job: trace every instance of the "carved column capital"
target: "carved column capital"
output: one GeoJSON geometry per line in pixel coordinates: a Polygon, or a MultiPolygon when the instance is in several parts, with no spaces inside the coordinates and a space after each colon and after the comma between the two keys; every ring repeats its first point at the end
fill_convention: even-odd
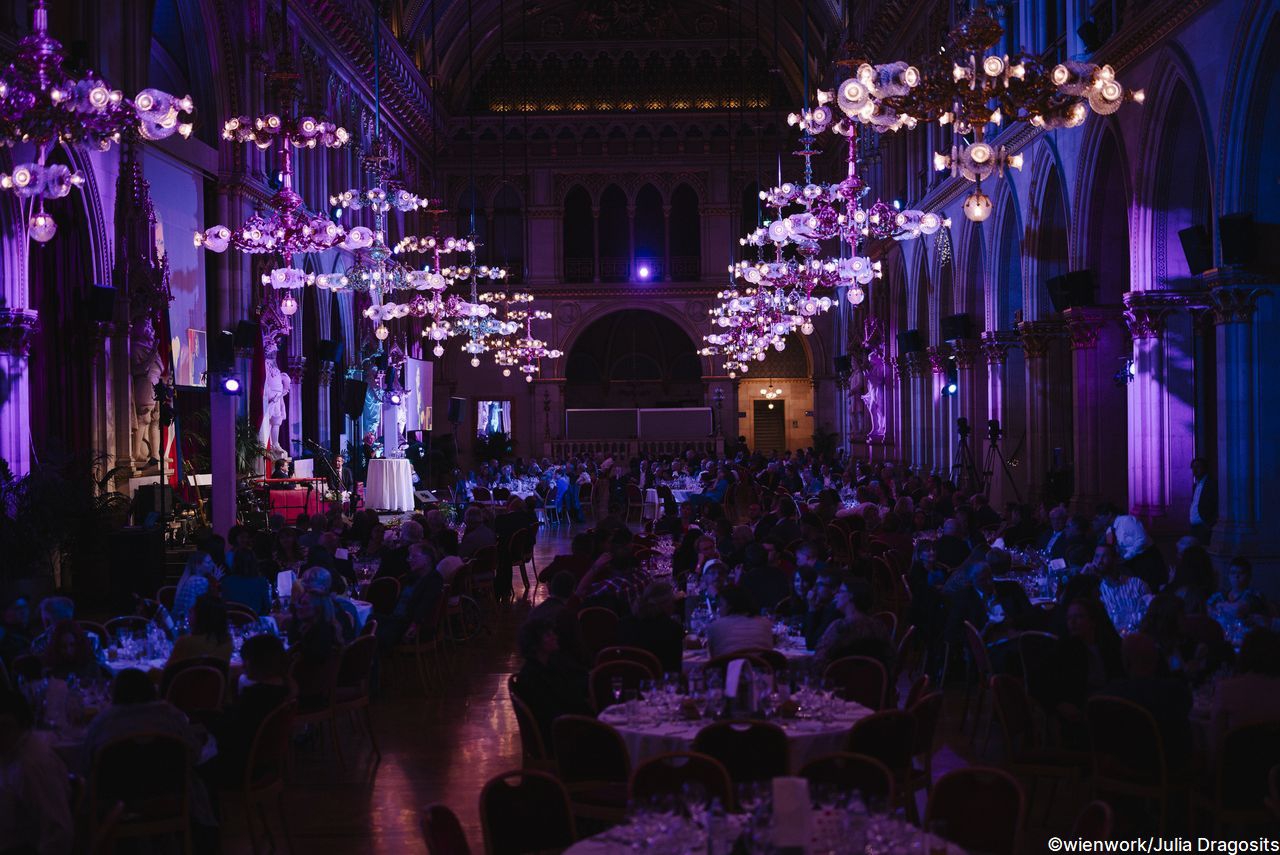
{"type": "Polygon", "coordinates": [[[37,328],[38,314],[35,310],[0,308],[0,353],[27,358],[37,328]]]}
{"type": "Polygon", "coordinates": [[[1257,302],[1261,297],[1271,295],[1268,290],[1246,286],[1238,287],[1215,287],[1210,293],[1211,310],[1215,324],[1250,323],[1257,308],[1257,302]]]}
{"type": "Polygon", "coordinates": [[[947,368],[947,364],[950,360],[951,352],[950,348],[946,346],[929,346],[926,351],[926,355],[929,367],[932,373],[936,375],[940,375],[945,373],[947,368]]]}
{"type": "Polygon", "coordinates": [[[904,365],[906,374],[911,377],[923,377],[927,363],[927,359],[925,353],[914,351],[900,355],[900,364],[904,365]]]}
{"type": "Polygon", "coordinates": [[[983,344],[977,339],[960,339],[955,342],[954,351],[957,367],[961,369],[968,369],[974,366],[983,351],[983,344]]]}
{"type": "Polygon", "coordinates": [[[1176,310],[1192,310],[1207,306],[1206,295],[1201,291],[1152,290],[1125,293],[1123,300],[1125,308],[1124,317],[1134,340],[1162,338],[1168,316],[1176,310]]]}
{"type": "Polygon", "coordinates": [[[1062,338],[1065,333],[1064,324],[1054,321],[1025,321],[1018,324],[1018,333],[1027,359],[1042,359],[1047,356],[1049,347],[1054,340],[1062,338]]]}
{"type": "Polygon", "coordinates": [[[1108,325],[1120,317],[1120,309],[1113,307],[1070,307],[1063,312],[1072,350],[1086,349],[1096,347],[1102,330],[1108,325]]]}
{"type": "Polygon", "coordinates": [[[1017,334],[1010,331],[984,331],[981,336],[981,348],[985,355],[989,366],[1002,366],[1006,359],[1009,348],[1019,343],[1017,334]]]}
{"type": "Polygon", "coordinates": [[[289,375],[294,381],[300,383],[306,366],[307,358],[301,355],[290,355],[287,362],[289,375]]]}

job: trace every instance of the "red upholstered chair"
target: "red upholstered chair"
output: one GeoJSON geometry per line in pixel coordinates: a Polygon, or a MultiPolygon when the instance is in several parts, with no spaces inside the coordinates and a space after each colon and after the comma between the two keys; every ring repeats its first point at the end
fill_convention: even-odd
{"type": "Polygon", "coordinates": [[[164,699],[189,716],[197,713],[212,712],[221,709],[225,695],[226,683],[223,673],[216,668],[205,666],[197,666],[184,669],[178,672],[169,683],[164,699]]]}
{"type": "Polygon", "coordinates": [[[935,784],[927,805],[926,827],[937,828],[942,836],[967,851],[987,853],[991,855],[1014,855],[1021,851],[1021,841],[1025,819],[1026,801],[1022,788],[1015,778],[1003,770],[986,767],[969,767],[955,770],[942,776],[935,784]]]}
{"type": "Polygon", "coordinates": [[[1105,801],[1095,800],[1086,805],[1073,824],[1071,834],[1072,838],[1092,840],[1110,840],[1114,829],[1114,813],[1112,809],[1105,801]]]}
{"type": "Polygon", "coordinates": [[[823,674],[825,680],[835,687],[835,692],[845,700],[855,702],[877,711],[883,709],[888,688],[888,674],[883,664],[874,658],[859,656],[851,656],[835,660],[828,665],[823,674]]]}
{"type": "Polygon", "coordinates": [[[593,661],[600,650],[617,644],[618,616],[611,610],[595,606],[581,609],[578,614],[578,622],[583,646],[588,657],[593,661]]]}
{"type": "Polygon", "coordinates": [[[652,678],[649,668],[634,661],[614,660],[605,662],[593,668],[589,676],[589,687],[592,703],[598,713],[616,702],[613,696],[612,685],[614,678],[621,678],[624,691],[638,691],[641,682],[652,678]]]}
{"type": "Polygon", "coordinates": [[[881,802],[886,805],[892,804],[894,800],[894,786],[893,773],[880,761],[870,756],[845,752],[840,752],[813,759],[800,770],[800,776],[809,780],[811,785],[832,787],[847,792],[858,791],[868,803],[881,802]]]}
{"type": "Polygon", "coordinates": [[[559,775],[569,794],[575,816],[615,823],[625,821],[631,765],[628,750],[619,732],[606,723],[586,716],[562,715],[553,722],[553,742],[558,747],[556,758],[559,775]]]}
{"type": "Polygon", "coordinates": [[[632,802],[642,802],[657,796],[679,797],[687,783],[700,785],[706,793],[708,800],[717,799],[727,807],[733,804],[733,791],[730,776],[722,764],[713,757],[693,752],[674,752],[656,756],[639,765],[632,774],[630,786],[630,797],[632,802]]]}
{"type": "Polygon", "coordinates": [[[721,721],[703,727],[696,736],[692,747],[694,751],[713,757],[725,767],[734,783],[765,781],[789,774],[789,748],[786,733],[778,726],[772,723],[755,721],[721,721]]]}
{"type": "Polygon", "coordinates": [[[651,677],[656,680],[661,679],[663,674],[662,666],[658,657],[651,652],[642,648],[623,646],[610,646],[604,648],[597,653],[595,660],[596,665],[614,661],[627,661],[636,663],[648,668],[651,677]]]}
{"type": "Polygon", "coordinates": [[[543,734],[532,711],[519,695],[519,684],[518,675],[513,674],[508,679],[508,689],[521,737],[523,766],[528,769],[547,769],[552,765],[547,748],[547,738],[543,734]]]}
{"type": "Polygon", "coordinates": [[[1186,777],[1170,766],[1160,729],[1150,712],[1138,704],[1117,697],[1095,696],[1088,700],[1086,710],[1092,760],[1094,793],[1113,793],[1156,802],[1159,808],[1159,829],[1162,835],[1167,827],[1168,813],[1174,790],[1185,789],[1186,777]]]}

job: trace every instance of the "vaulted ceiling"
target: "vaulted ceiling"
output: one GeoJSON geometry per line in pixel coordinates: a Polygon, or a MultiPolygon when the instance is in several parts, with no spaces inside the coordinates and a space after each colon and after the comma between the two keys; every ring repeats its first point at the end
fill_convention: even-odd
{"type": "Polygon", "coordinates": [[[513,60],[527,48],[532,52],[575,51],[594,58],[596,54],[648,53],[652,50],[749,54],[758,49],[781,74],[781,84],[797,104],[803,88],[807,20],[810,88],[830,75],[830,59],[837,46],[839,0],[400,0],[389,10],[392,26],[403,46],[416,58],[424,74],[436,81],[448,111],[456,115],[467,108],[477,81],[500,50],[513,60]]]}

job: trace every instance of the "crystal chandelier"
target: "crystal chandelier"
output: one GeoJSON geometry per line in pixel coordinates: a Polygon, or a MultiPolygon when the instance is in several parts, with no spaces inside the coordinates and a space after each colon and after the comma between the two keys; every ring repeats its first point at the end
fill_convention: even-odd
{"type": "MultiPolygon", "coordinates": [[[[373,230],[359,225],[349,232],[346,247],[354,253],[354,262],[345,273],[343,287],[370,294],[373,310],[383,306],[385,295],[398,290],[424,289],[432,286],[430,272],[412,269],[397,259],[387,240],[387,215],[393,210],[406,213],[429,207],[429,201],[407,191],[391,179],[393,160],[388,147],[381,137],[381,15],[374,18],[374,131],[361,165],[372,179],[371,186],[366,189],[353,188],[331,196],[329,202],[338,211],[369,209],[373,214],[373,230]]],[[[365,313],[377,323],[375,337],[384,341],[390,334],[384,320],[390,317],[403,317],[397,305],[388,312],[365,313]]]]}
{"type": "Polygon", "coordinates": [[[1051,129],[1077,127],[1091,110],[1104,116],[1116,112],[1124,101],[1143,102],[1142,90],[1127,91],[1117,80],[1111,66],[1070,61],[1047,70],[1035,57],[1026,54],[1006,55],[990,53],[1005,33],[988,8],[980,7],[969,13],[948,35],[948,43],[919,70],[904,63],[875,66],[863,64],[833,92],[819,92],[819,104],[835,102],[849,121],[865,124],[882,131],[914,126],[920,120],[951,126],[956,136],[950,151],[934,154],[934,169],[963,177],[977,185],[962,207],[967,218],[980,223],[992,215],[992,201],[982,190],[982,181],[1002,177],[1010,169],[1022,169],[1023,155],[986,141],[988,125],[1000,126],[1006,121],[1027,121],[1036,126],[1051,129]]]}
{"type": "Polygon", "coordinates": [[[509,377],[513,368],[519,369],[527,383],[531,383],[534,375],[540,371],[540,361],[545,358],[550,359],[558,358],[564,354],[559,350],[548,348],[547,343],[533,336],[531,327],[533,320],[547,320],[552,317],[551,313],[543,310],[510,310],[508,314],[508,319],[517,323],[523,322],[523,335],[517,337],[501,346],[495,354],[495,362],[503,368],[503,377],[509,377]]]}
{"type": "Polygon", "coordinates": [[[411,281],[411,287],[420,292],[401,308],[399,303],[384,301],[383,313],[388,316],[403,316],[399,312],[419,318],[429,319],[429,324],[421,333],[434,342],[433,352],[436,357],[444,356],[443,342],[454,334],[453,323],[464,315],[467,301],[455,296],[445,297],[445,291],[454,281],[455,269],[444,265],[445,256],[458,252],[472,252],[474,241],[466,238],[445,237],[440,234],[439,220],[444,211],[438,200],[426,200],[426,209],[433,217],[432,234],[427,236],[406,236],[397,243],[393,250],[396,255],[423,254],[429,256],[426,264],[411,281]]]}
{"type": "Polygon", "coordinates": [[[0,77],[0,141],[10,147],[27,142],[35,147],[35,161],[18,164],[10,173],[0,175],[0,189],[13,191],[20,198],[30,237],[43,244],[56,234],[56,220],[44,210],[45,200],[62,198],[85,183],[83,177],[65,165],[46,163],[53,145],[86,146],[104,152],[127,136],[136,135],[147,140],[161,140],[177,133],[187,138],[193,129],[189,119],[194,108],[190,95],[179,98],[155,89],[144,89],[131,100],[89,71],[77,79],[62,67],[68,58],[62,45],[48,35],[48,14],[44,0],[36,0],[32,31],[19,42],[16,55],[0,77]]]}

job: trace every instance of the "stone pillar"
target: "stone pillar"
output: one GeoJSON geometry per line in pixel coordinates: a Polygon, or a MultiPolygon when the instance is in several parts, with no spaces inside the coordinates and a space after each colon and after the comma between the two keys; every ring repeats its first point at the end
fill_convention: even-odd
{"type": "Polygon", "coordinates": [[[1050,428],[1053,420],[1051,409],[1054,390],[1050,381],[1049,351],[1054,340],[1062,335],[1062,324],[1050,321],[1024,322],[1017,325],[1026,360],[1027,406],[1027,446],[1026,459],[1028,488],[1024,500],[1034,502],[1040,499],[1051,462],[1052,437],[1050,428]]]}
{"type": "Polygon", "coordinates": [[[1116,357],[1120,335],[1120,309],[1116,307],[1072,307],[1064,311],[1073,360],[1072,402],[1073,406],[1072,458],[1074,480],[1073,509],[1088,515],[1099,501],[1108,500],[1124,508],[1127,483],[1117,476],[1125,471],[1126,449],[1118,441],[1113,430],[1125,405],[1123,380],[1118,386],[1114,378],[1124,369],[1124,361],[1116,357]]]}
{"type": "Polygon", "coordinates": [[[908,411],[902,404],[908,398],[903,392],[907,377],[904,358],[896,356],[889,359],[893,389],[895,393],[887,404],[886,417],[888,421],[886,437],[892,436],[898,457],[904,457],[908,452],[909,431],[906,421],[908,411]]]}
{"type": "MultiPolygon", "coordinates": [[[[317,417],[318,431],[316,439],[319,444],[334,451],[341,451],[341,449],[333,449],[330,444],[331,410],[332,383],[334,367],[333,362],[322,362],[319,367],[317,379],[318,384],[317,399],[317,417]]],[[[429,389],[426,394],[431,394],[429,389]]]]}
{"type": "Polygon", "coordinates": [[[305,356],[290,354],[288,361],[288,371],[290,379],[290,388],[288,396],[288,428],[290,444],[290,456],[296,458],[303,453],[303,405],[302,382],[307,360],[305,356]]]}
{"type": "Polygon", "coordinates": [[[0,455],[8,464],[14,476],[20,477],[30,471],[30,408],[28,358],[39,314],[33,310],[17,308],[0,308],[0,376],[8,390],[0,400],[0,455]]]}
{"type": "Polygon", "coordinates": [[[1213,553],[1224,558],[1244,553],[1254,559],[1254,584],[1273,597],[1280,593],[1280,535],[1273,524],[1280,506],[1280,491],[1274,477],[1280,456],[1272,439],[1274,432],[1263,420],[1275,413],[1280,395],[1275,388],[1280,344],[1263,330],[1275,331],[1280,287],[1273,281],[1233,268],[1222,268],[1204,274],[1217,331],[1216,352],[1218,385],[1217,448],[1216,472],[1219,488],[1219,517],[1211,544],[1213,553]]]}
{"type": "Polygon", "coordinates": [[[92,353],[92,379],[91,400],[92,421],[91,440],[93,453],[106,455],[105,468],[109,468],[115,464],[113,442],[115,421],[113,412],[114,386],[112,380],[112,339],[115,325],[111,323],[94,322],[93,327],[94,347],[92,353]]]}
{"type": "Polygon", "coordinates": [[[925,362],[924,354],[919,352],[910,352],[903,355],[908,382],[908,400],[904,409],[909,409],[910,440],[908,444],[909,453],[905,462],[914,467],[921,466],[924,462],[925,450],[924,411],[921,405],[923,394],[921,390],[924,384],[925,362]]]}
{"type": "Polygon", "coordinates": [[[671,219],[671,206],[666,204],[663,208],[664,228],[665,239],[664,248],[664,273],[662,277],[664,281],[673,281],[672,261],[671,242],[672,238],[671,219]]]}
{"type": "Polygon", "coordinates": [[[601,280],[600,236],[600,226],[599,207],[593,205],[592,209],[593,229],[593,282],[598,284],[601,280]]]}
{"type": "MultiPolygon", "coordinates": [[[[1017,334],[1009,331],[984,331],[981,337],[981,349],[986,358],[987,376],[987,396],[986,423],[974,426],[974,439],[975,453],[979,459],[979,465],[985,467],[987,450],[990,446],[989,421],[998,420],[1003,431],[1009,420],[1004,387],[1007,367],[1006,362],[1009,348],[1018,342],[1017,334]]],[[[990,473],[983,476],[987,478],[986,489],[991,505],[998,508],[1011,499],[1020,499],[1016,485],[1012,485],[999,460],[993,460],[990,473]]],[[[1005,450],[1006,444],[1003,439],[998,442],[1001,452],[1005,450]]]]}
{"type": "Polygon", "coordinates": [[[930,419],[932,437],[930,445],[932,469],[944,478],[951,475],[952,441],[954,422],[954,397],[944,394],[951,353],[949,347],[930,346],[926,351],[931,379],[927,383],[928,395],[925,402],[930,419]]]}

